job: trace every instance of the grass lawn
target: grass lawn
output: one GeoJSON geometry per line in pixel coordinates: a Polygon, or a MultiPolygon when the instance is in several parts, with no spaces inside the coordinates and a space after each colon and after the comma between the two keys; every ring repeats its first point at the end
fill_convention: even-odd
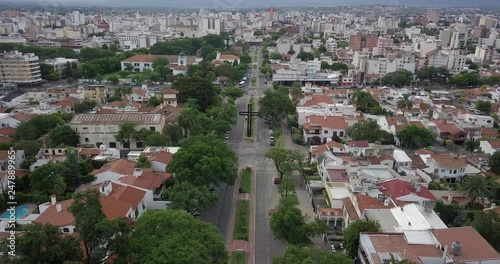
{"type": "Polygon", "coordinates": [[[246,264],[247,262],[247,253],[245,252],[232,252],[231,255],[231,264],[246,264]]]}
{"type": "MultiPolygon", "coordinates": [[[[117,71],[115,72],[104,74],[102,75],[102,79],[105,80],[106,80],[113,75],[117,75],[119,79],[120,78],[123,78],[117,74],[121,71],[117,71]]],[[[133,76],[138,73],[129,73],[127,77],[124,78],[129,78],[133,77],[133,76]]]]}
{"type": "Polygon", "coordinates": [[[248,200],[238,200],[237,205],[235,224],[234,228],[233,237],[234,240],[244,240],[248,241],[249,225],[249,221],[250,205],[248,200]]]}
{"type": "Polygon", "coordinates": [[[251,193],[251,179],[252,173],[251,169],[243,169],[241,172],[241,179],[239,189],[240,193],[251,193]]]}

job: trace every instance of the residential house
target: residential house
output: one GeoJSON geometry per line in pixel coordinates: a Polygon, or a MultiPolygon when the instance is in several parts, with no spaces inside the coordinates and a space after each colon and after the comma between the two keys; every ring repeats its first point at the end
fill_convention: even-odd
{"type": "Polygon", "coordinates": [[[128,100],[131,101],[141,103],[147,103],[147,102],[149,99],[148,91],[147,89],[147,85],[143,85],[142,87],[138,88],[134,88],[133,87],[132,92],[129,96],[128,94],[128,100]]]}
{"type": "Polygon", "coordinates": [[[98,103],[98,104],[105,103],[108,91],[108,89],[104,87],[87,87],[84,91],[84,99],[94,101],[98,103]]]}
{"type": "Polygon", "coordinates": [[[136,162],[123,159],[117,159],[119,160],[114,160],[106,163],[100,168],[93,171],[92,170],[92,174],[96,176],[96,180],[92,183],[96,184],[101,183],[105,181],[116,181],[120,178],[128,174],[132,174],[136,166],[136,162]]]}
{"type": "Polygon", "coordinates": [[[187,56],[184,52],[180,52],[179,55],[144,55],[142,54],[133,56],[121,61],[121,70],[127,70],[130,66],[133,72],[141,72],[147,69],[153,69],[153,62],[158,58],[165,58],[169,63],[167,66],[172,70],[174,75],[181,74],[186,75],[187,69],[189,66],[197,64],[203,59],[195,56],[187,56]]]}
{"type": "Polygon", "coordinates": [[[441,140],[445,141],[449,139],[454,140],[452,141],[456,144],[460,144],[466,141],[467,135],[467,133],[461,128],[454,123],[446,121],[447,120],[432,120],[436,125],[438,135],[441,140]]]}
{"type": "Polygon", "coordinates": [[[218,52],[217,53],[216,57],[213,61],[212,59],[212,63],[218,64],[223,63],[226,61],[232,64],[236,61],[238,66],[241,62],[241,61],[239,57],[235,55],[231,54],[225,54],[218,52]]]}
{"type": "Polygon", "coordinates": [[[376,184],[382,194],[387,195],[397,204],[417,203],[423,206],[425,201],[436,201],[436,199],[432,193],[425,187],[419,182],[414,182],[410,183],[401,179],[394,179],[376,184]]]}
{"type": "Polygon", "coordinates": [[[143,149],[143,142],[137,141],[119,143],[115,137],[118,133],[120,129],[120,125],[126,122],[130,122],[136,125],[135,129],[139,130],[144,128],[150,131],[162,132],[165,126],[165,116],[161,114],[126,113],[125,113],[121,114],[76,114],[68,124],[68,125],[78,133],[80,137],[80,144],[83,146],[94,147],[98,147],[103,144],[110,148],[125,149],[129,148],[134,149],[143,149]]]}
{"type": "Polygon", "coordinates": [[[13,181],[15,177],[15,179],[20,179],[25,176],[29,173],[29,170],[21,169],[17,169],[13,170],[13,175],[10,171],[4,171],[0,172],[0,194],[2,194],[9,191],[9,186],[13,186],[9,184],[9,181],[13,181]]]}
{"type": "Polygon", "coordinates": [[[481,141],[480,142],[480,149],[486,154],[492,155],[495,152],[500,150],[500,141],[488,140],[483,140],[481,141]]]}
{"type": "Polygon", "coordinates": [[[395,161],[394,167],[396,170],[403,171],[407,171],[411,170],[412,163],[412,159],[406,154],[406,152],[400,149],[395,149],[393,155],[393,157],[395,161]]]}
{"type": "Polygon", "coordinates": [[[127,175],[119,178],[118,181],[129,186],[133,186],[146,191],[146,196],[145,200],[148,204],[147,205],[148,209],[153,203],[153,201],[161,200],[163,192],[165,189],[165,182],[173,176],[169,173],[155,173],[150,169],[135,168],[132,175],[127,175]]]}
{"type": "Polygon", "coordinates": [[[15,131],[15,128],[11,127],[0,127],[0,142],[13,142],[14,140],[13,135],[15,131]]]}
{"type": "Polygon", "coordinates": [[[10,150],[0,150],[0,171],[4,171],[8,170],[9,166],[14,166],[16,169],[20,167],[21,163],[25,160],[26,156],[25,155],[25,150],[15,150],[15,154],[9,154],[10,150]]]}
{"type": "MultiPolygon", "coordinates": [[[[127,218],[135,220],[146,210],[145,199],[146,192],[138,188],[132,186],[120,184],[115,182],[106,181],[94,187],[101,193],[100,200],[102,206],[102,210],[108,220],[113,220],[119,218],[127,218]]],[[[72,199],[59,202],[56,201],[56,197],[53,195],[50,202],[39,205],[40,215],[34,221],[35,223],[48,224],[54,225],[60,229],[63,234],[70,234],[76,232],[75,219],[68,209],[73,201],[72,199]]]]}
{"type": "Polygon", "coordinates": [[[450,182],[461,181],[461,178],[467,174],[476,174],[480,172],[479,170],[470,165],[466,163],[466,161],[459,157],[455,157],[450,155],[438,154],[431,154],[429,158],[427,158],[426,163],[429,167],[423,170],[437,177],[445,179],[450,182]]]}
{"type": "Polygon", "coordinates": [[[74,113],[75,111],[75,105],[80,101],[76,98],[72,97],[66,97],[61,100],[57,101],[52,104],[54,106],[58,113],[74,113]]]}
{"type": "Polygon", "coordinates": [[[179,92],[176,90],[169,88],[163,92],[163,104],[165,105],[169,105],[173,107],[177,107],[178,97],[179,92]]]}
{"type": "Polygon", "coordinates": [[[25,122],[35,116],[22,113],[0,113],[0,124],[1,128],[9,127],[16,128],[21,122],[25,122]]]}
{"type": "Polygon", "coordinates": [[[65,148],[42,148],[39,153],[42,159],[43,159],[55,162],[61,162],[65,160],[66,156],[65,157],[67,149],[65,148]]]}
{"type": "Polygon", "coordinates": [[[344,117],[340,116],[321,116],[313,115],[308,117],[307,116],[307,121],[304,125],[303,137],[306,142],[310,142],[314,144],[325,143],[333,139],[332,137],[346,138],[346,131],[348,127],[344,117]]]}
{"type": "Polygon", "coordinates": [[[363,264],[375,264],[390,263],[393,257],[396,261],[407,260],[417,263],[487,263],[491,264],[500,262],[500,255],[473,227],[467,226],[465,227],[443,228],[430,230],[414,231],[406,231],[402,233],[360,233],[359,246],[357,260],[363,264]]]}

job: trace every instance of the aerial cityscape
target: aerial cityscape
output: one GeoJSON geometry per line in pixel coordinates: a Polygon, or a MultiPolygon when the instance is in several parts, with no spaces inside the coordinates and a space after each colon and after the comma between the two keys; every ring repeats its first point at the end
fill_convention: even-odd
{"type": "Polygon", "coordinates": [[[364,1],[247,1],[237,0],[131,1],[21,0],[0,2],[0,263],[71,264],[139,263],[198,264],[405,264],[500,263],[500,1],[364,1]]]}

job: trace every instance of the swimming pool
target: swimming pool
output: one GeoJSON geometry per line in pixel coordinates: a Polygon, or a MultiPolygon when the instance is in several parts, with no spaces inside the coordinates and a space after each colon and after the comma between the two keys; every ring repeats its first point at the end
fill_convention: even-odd
{"type": "MultiPolygon", "coordinates": [[[[25,205],[20,205],[22,206],[17,206],[15,210],[15,218],[17,219],[21,219],[26,216],[29,210],[29,206],[25,205]]],[[[10,211],[7,211],[0,215],[0,219],[9,219],[10,217],[10,211]]]]}

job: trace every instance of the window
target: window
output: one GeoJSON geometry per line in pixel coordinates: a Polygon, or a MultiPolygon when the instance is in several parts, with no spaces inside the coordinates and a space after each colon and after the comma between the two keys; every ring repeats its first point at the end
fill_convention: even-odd
{"type": "Polygon", "coordinates": [[[339,135],[340,137],[344,137],[344,132],[340,131],[342,132],[339,132],[339,135]]]}
{"type": "Polygon", "coordinates": [[[130,147],[130,143],[128,142],[124,142],[123,145],[124,148],[129,148],[130,147]]]}
{"type": "Polygon", "coordinates": [[[69,228],[63,228],[63,233],[69,233],[69,228]]]}
{"type": "Polygon", "coordinates": [[[85,142],[89,142],[89,138],[85,138],[84,140],[85,142]]]}
{"type": "Polygon", "coordinates": [[[441,172],[445,172],[445,169],[441,169],[441,172]]]}
{"type": "Polygon", "coordinates": [[[136,147],[138,148],[142,148],[143,147],[143,143],[141,142],[136,142],[136,147]]]}
{"type": "Polygon", "coordinates": [[[491,120],[487,120],[487,123],[491,123],[492,121],[491,120]]]}
{"type": "Polygon", "coordinates": [[[454,169],[453,174],[456,174],[457,172],[457,170],[455,170],[454,169]]]}
{"type": "Polygon", "coordinates": [[[324,134],[327,134],[328,132],[328,130],[324,130],[324,134]]]}
{"type": "Polygon", "coordinates": [[[110,142],[109,145],[110,148],[116,148],[116,142],[110,142]]]}
{"type": "Polygon", "coordinates": [[[58,153],[62,153],[62,150],[60,149],[58,149],[58,153]]]}
{"type": "Polygon", "coordinates": [[[150,131],[155,131],[157,129],[154,127],[150,127],[150,131]]]}
{"type": "Polygon", "coordinates": [[[83,127],[83,130],[86,131],[88,130],[88,127],[83,127]]]}

